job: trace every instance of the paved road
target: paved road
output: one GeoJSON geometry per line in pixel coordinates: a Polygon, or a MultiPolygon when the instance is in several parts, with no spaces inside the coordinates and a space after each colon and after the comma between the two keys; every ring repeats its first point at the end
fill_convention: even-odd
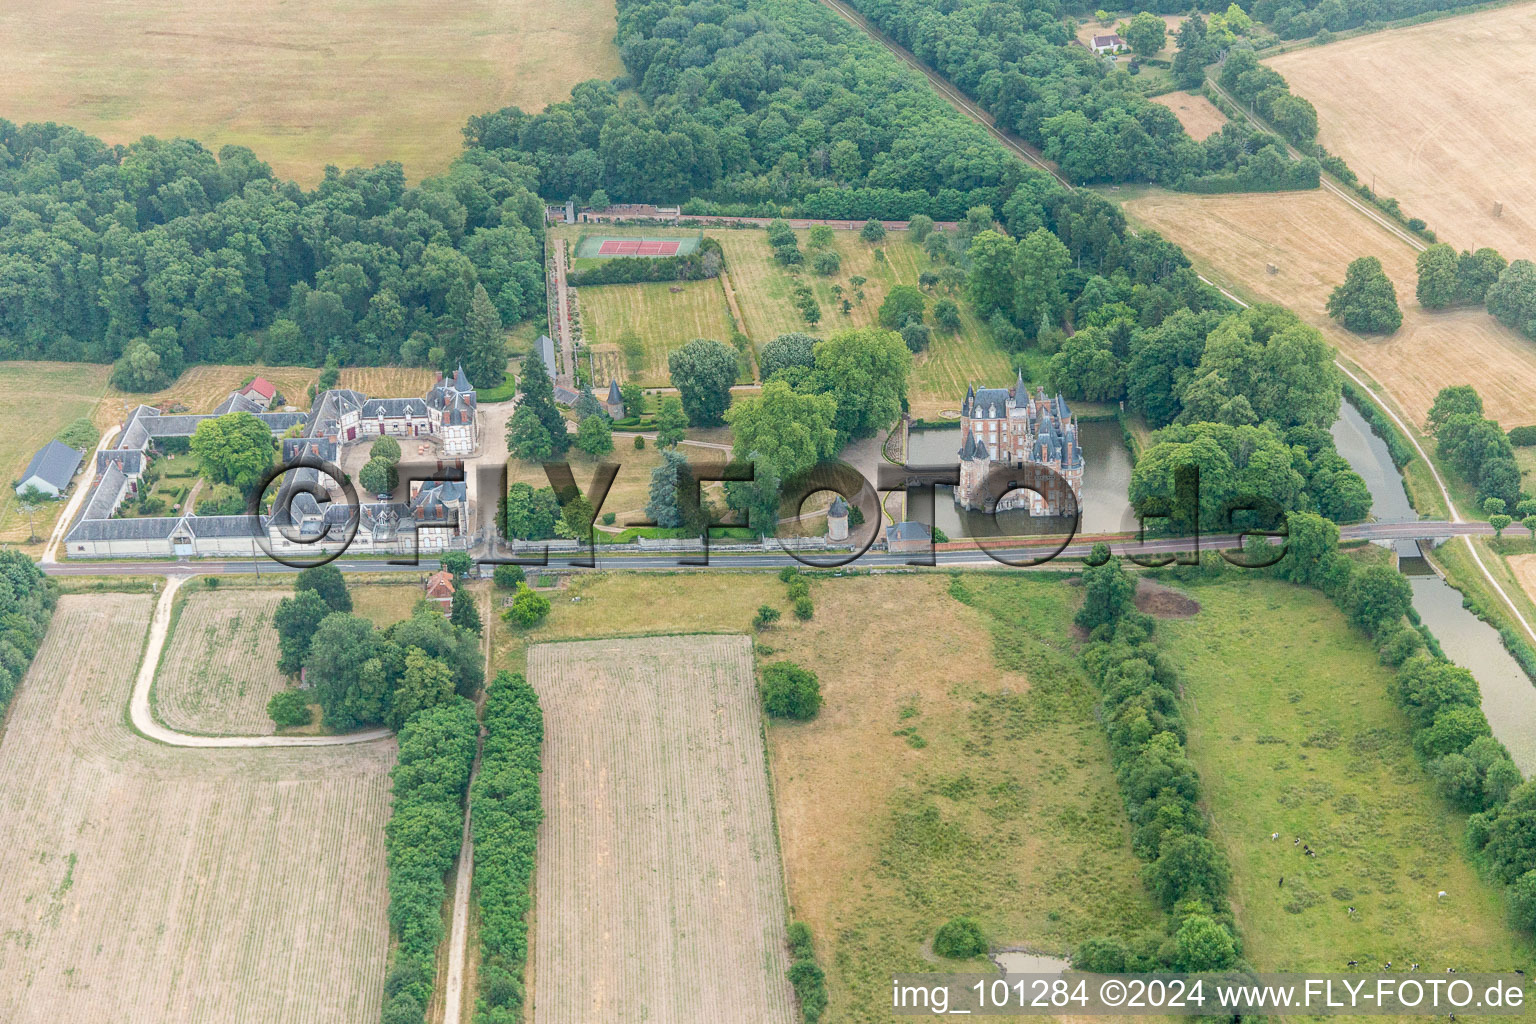
{"type": "MultiPolygon", "coordinates": [[[[263,557],[256,560],[225,561],[217,560],[74,562],[42,566],[45,573],[61,576],[160,575],[182,577],[198,574],[232,575],[298,571],[263,557]]],[[[1392,524],[1370,523],[1341,527],[1341,537],[1346,540],[1424,540],[1465,535],[1487,535],[1493,532],[1488,523],[1477,521],[1422,521],[1392,524]]],[[[1164,554],[1189,550],[1190,538],[1157,538],[1141,544],[1133,537],[1117,536],[1079,540],[1066,544],[1056,558],[1082,558],[1099,539],[1106,539],[1115,555],[1164,554]]],[[[690,553],[619,554],[597,549],[597,569],[676,570],[690,553]]],[[[793,562],[789,554],[781,551],[743,552],[712,552],[707,569],[778,568],[793,562]]],[[[349,559],[342,556],[332,563],[344,572],[427,572],[436,569],[436,559],[424,559],[417,565],[394,564],[380,559],[349,559]]],[[[1035,540],[999,542],[999,552],[1013,560],[1035,559],[1061,543],[1060,537],[1035,540]]],[[[971,547],[936,551],[933,562],[940,565],[996,564],[985,551],[971,547]]],[[[913,565],[913,555],[871,550],[851,563],[859,569],[913,565]]],[[[1234,548],[1239,540],[1235,533],[1201,536],[1201,550],[1234,548]]],[[[585,556],[577,553],[550,554],[547,564],[553,568],[584,567],[585,556]]],[[[806,557],[831,560],[839,555],[809,552],[806,557]]]]}
{"type": "Polygon", "coordinates": [[[389,738],[393,732],[383,728],[336,736],[207,736],[184,734],[170,729],[155,720],[151,707],[151,690],[168,633],[175,594],[190,575],[203,570],[187,566],[183,574],[170,574],[156,607],[130,704],[130,718],[135,729],[148,738],[171,746],[203,748],[305,747],[347,745],[389,738]]]}

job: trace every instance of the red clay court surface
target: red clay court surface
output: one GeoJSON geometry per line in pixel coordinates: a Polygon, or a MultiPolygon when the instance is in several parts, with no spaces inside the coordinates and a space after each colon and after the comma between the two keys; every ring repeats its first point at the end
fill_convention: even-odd
{"type": "Polygon", "coordinates": [[[605,240],[600,245],[598,255],[602,257],[621,256],[654,256],[667,257],[677,255],[680,245],[679,241],[619,240],[605,240]]]}

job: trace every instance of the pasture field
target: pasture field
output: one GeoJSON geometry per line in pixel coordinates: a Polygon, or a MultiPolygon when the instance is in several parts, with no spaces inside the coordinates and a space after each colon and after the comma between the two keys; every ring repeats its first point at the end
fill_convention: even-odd
{"type": "Polygon", "coordinates": [[[1371,33],[1324,47],[1303,47],[1266,62],[1286,77],[1293,91],[1317,107],[1320,142],[1347,162],[1364,183],[1374,179],[1377,193],[1397,198],[1407,215],[1424,218],[1441,239],[1462,248],[1493,246],[1510,259],[1536,257],[1536,164],[1530,159],[1529,113],[1536,105],[1536,78],[1527,73],[1536,61],[1536,4],[1524,3],[1390,31],[1371,33]],[[1502,215],[1494,216],[1494,203],[1503,203],[1502,215]]]}
{"type": "Polygon", "coordinates": [[[539,840],[535,883],[537,926],[532,947],[532,1024],[588,1020],[660,1020],[685,1024],[733,1020],[788,1024],[797,1018],[786,972],[785,909],[749,640],[743,636],[673,636],[535,646],[528,664],[545,716],[542,790],[546,813],[539,840]]]}
{"type": "MultiPolygon", "coordinates": [[[[669,354],[697,337],[730,342],[733,328],[719,279],[588,286],[575,289],[587,342],[598,353],[618,354],[617,339],[627,331],[634,330],[644,343],[644,363],[640,372],[623,376],[647,386],[668,386],[670,382],[667,361],[669,354]]],[[[615,361],[622,369],[623,359],[615,361]]]]}
{"type": "Polygon", "coordinates": [[[271,619],[284,591],[224,589],[196,590],[187,595],[179,611],[154,682],[152,707],[159,721],[171,728],[188,733],[220,735],[266,735],[276,731],[265,710],[269,697],[287,687],[286,678],[277,670],[278,638],[271,619]]]}
{"type": "MultiPolygon", "coordinates": [[[[850,231],[835,231],[835,246],[843,261],[839,273],[825,278],[805,268],[795,276],[775,261],[764,232],[743,230],[718,232],[746,332],[759,347],[782,333],[807,332],[823,337],[840,329],[876,324],[879,307],[892,287],[902,284],[917,286],[922,272],[936,269],[926,253],[902,234],[891,234],[881,246],[888,257],[883,264],[874,258],[874,247],[850,231]],[[797,277],[811,286],[824,316],[814,328],[806,325],[791,295],[797,277]],[[847,316],[840,311],[840,303],[831,287],[839,283],[853,305],[847,316]],[[863,302],[856,300],[852,276],[866,277],[863,302]]],[[[968,383],[1000,386],[1013,378],[1010,360],[960,294],[955,295],[963,321],[960,331],[952,336],[935,331],[928,351],[916,355],[909,383],[909,403],[916,418],[936,417],[943,410],[957,410],[968,383]]],[[[928,294],[928,323],[932,326],[932,303],[945,295],[940,287],[928,294]]],[[[806,231],[798,232],[802,251],[809,253],[806,231]]]]}
{"type": "Polygon", "coordinates": [[[1320,593],[1279,582],[1248,578],[1194,589],[1204,609],[1195,617],[1159,626],[1170,638],[1162,647],[1183,668],[1190,754],[1197,764],[1215,826],[1212,834],[1231,860],[1236,918],[1246,942],[1245,955],[1260,971],[1342,970],[1351,958],[1364,965],[1420,963],[1427,975],[1444,977],[1446,970],[1507,970],[1529,963],[1534,949],[1506,926],[1501,892],[1481,880],[1462,853],[1465,818],[1442,801],[1410,744],[1408,723],[1387,696],[1392,672],[1380,665],[1372,647],[1320,593]],[[1309,859],[1292,841],[1298,837],[1318,853],[1309,859]]]}
{"type": "Polygon", "coordinates": [[[399,160],[413,180],[444,169],[460,151],[466,117],[513,105],[535,113],[585,79],[608,79],[623,71],[615,46],[615,0],[573,0],[555,5],[528,0],[449,0],[428,5],[399,0],[339,0],[310,6],[267,0],[232,5],[211,0],[167,0],[157,3],[100,4],[84,0],[60,0],[55,3],[8,5],[0,15],[0,107],[12,121],[56,121],[72,124],[111,143],[130,143],[145,135],[195,137],[216,153],[225,144],[248,145],[280,175],[312,187],[329,164],[345,167],[399,160]]]}
{"type": "Polygon", "coordinates": [[[1152,102],[1165,106],[1173,112],[1187,133],[1197,141],[1201,141],[1213,134],[1219,133],[1228,120],[1218,108],[1201,94],[1181,91],[1175,91],[1148,98],[1152,102]]]}
{"type": "MultiPolygon", "coordinates": [[[[106,390],[110,367],[92,364],[24,361],[0,362],[0,409],[5,409],[3,434],[0,438],[0,479],[9,482],[19,477],[37,450],[75,419],[91,416],[106,390]]],[[[0,541],[33,553],[40,552],[66,502],[49,502],[39,507],[34,514],[35,531],[40,540],[30,547],[26,543],[33,523],[15,505],[15,491],[7,484],[0,492],[0,541]]],[[[75,479],[76,487],[89,483],[89,468],[84,465],[75,479]]]]}
{"type": "Polygon", "coordinates": [[[1322,190],[1258,195],[1199,196],[1150,191],[1123,203],[1128,216],[1181,245],[1201,272],[1252,300],[1284,304],[1317,328],[1349,359],[1358,364],[1386,388],[1415,423],[1422,423],[1439,389],[1454,384],[1473,384],[1484,399],[1486,412],[1506,427],[1536,422],[1536,347],[1477,307],[1430,312],[1417,304],[1415,251],[1335,196],[1322,190]],[[1349,261],[1364,255],[1378,256],[1395,287],[1405,320],[1397,332],[1387,337],[1357,335],[1342,328],[1325,314],[1326,297],[1343,281],[1349,261]],[[1275,264],[1279,273],[1268,274],[1266,264],[1275,264]]]}
{"type": "Polygon", "coordinates": [[[64,596],[42,648],[16,695],[0,745],[0,827],[7,841],[0,845],[0,1018],[14,1024],[85,1020],[156,1024],[249,1020],[318,1024],[353,1024],[379,1016],[388,945],[383,828],[388,812],[393,740],[334,749],[196,750],[163,747],[132,734],[123,718],[154,601],[149,595],[64,596]]]}
{"type": "MultiPolygon", "coordinates": [[[[938,924],[961,912],[978,915],[996,946],[1063,952],[1088,935],[1135,932],[1154,912],[1142,889],[1102,735],[1093,717],[1094,694],[1075,666],[1068,629],[1076,596],[1054,579],[961,575],[967,606],[952,596],[949,575],[818,576],[811,589],[816,615],[803,624],[792,617],[783,584],[772,573],[713,573],[706,575],[627,574],[579,576],[554,600],[549,620],[531,632],[497,629],[496,667],[523,668],[523,644],[603,635],[745,631],[758,605],[770,604],[784,612],[779,624],[757,635],[770,661],[787,658],[817,671],[826,704],[812,723],[771,722],[766,730],[792,918],[810,924],[832,997],[825,1024],[891,1020],[879,1010],[892,970],[936,970],[925,948],[938,924]],[[938,614],[947,622],[943,631],[912,629],[938,614]]],[[[954,969],[990,969],[978,962],[954,969]]]]}

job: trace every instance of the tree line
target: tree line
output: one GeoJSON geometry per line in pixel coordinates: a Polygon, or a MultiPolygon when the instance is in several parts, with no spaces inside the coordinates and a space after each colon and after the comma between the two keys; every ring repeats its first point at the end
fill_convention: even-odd
{"type": "Polygon", "coordinates": [[[409,188],[399,163],[341,172],[331,169],[312,191],[278,179],[248,148],[227,145],[215,155],[192,139],[146,140],[112,147],[75,129],[50,123],[18,126],[0,119],[0,357],[118,363],[113,382],[128,390],[157,390],[195,362],[360,365],[395,363],[446,368],[461,360],[477,386],[499,385],[505,365],[500,328],[542,312],[545,299],[542,265],[543,209],[535,170],[471,148],[442,174],[409,188]]]}
{"type": "Polygon", "coordinates": [[[1510,263],[1495,250],[1485,247],[1474,252],[1465,250],[1459,253],[1449,244],[1438,243],[1428,247],[1417,258],[1417,297],[1425,308],[1440,309],[1465,305],[1483,305],[1498,321],[1536,340],[1536,263],[1521,258],[1510,263]]]}
{"type": "Polygon", "coordinates": [[[35,562],[13,549],[0,550],[0,718],[2,718],[16,689],[44,640],[58,597],[58,586],[43,574],[35,562]]]}
{"type": "Polygon", "coordinates": [[[488,689],[483,712],[485,732],[480,770],[471,792],[471,816],[475,854],[475,893],[478,907],[481,954],[476,1024],[519,1024],[525,1002],[524,974],[528,953],[528,914],[531,908],[531,887],[538,828],[543,816],[539,783],[544,722],[537,695],[521,674],[499,672],[488,689]]]}
{"type": "Polygon", "coordinates": [[[1107,62],[1075,42],[1063,7],[1048,0],[1036,0],[1004,8],[987,0],[954,0],[939,6],[921,0],[858,0],[854,5],[875,25],[970,96],[1007,128],[1039,148],[1075,183],[1150,181],[1174,188],[1207,191],[1296,189],[1317,187],[1317,163],[1290,160],[1278,138],[1234,123],[1200,143],[1189,137],[1171,110],[1148,100],[1127,68],[1107,62]]]}

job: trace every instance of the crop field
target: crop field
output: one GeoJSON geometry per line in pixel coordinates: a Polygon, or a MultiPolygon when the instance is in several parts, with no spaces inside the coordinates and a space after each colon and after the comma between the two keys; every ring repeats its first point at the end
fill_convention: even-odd
{"type": "Polygon", "coordinates": [[[1200,141],[1220,131],[1228,119],[1218,108],[1202,95],[1189,92],[1177,91],[1150,97],[1151,102],[1165,106],[1173,112],[1187,133],[1196,141],[1200,141]]]}
{"type": "Polygon", "coordinates": [[[383,835],[395,749],[392,740],[344,748],[200,751],[164,747],[135,736],[124,723],[124,713],[152,608],[148,595],[100,594],[64,597],[32,669],[18,689],[0,745],[0,913],[0,1019],[16,1024],[95,1020],[139,1024],[189,1024],[212,1021],[282,1021],[294,1024],[350,1024],[379,1017],[388,944],[383,835]]]}
{"type": "Polygon", "coordinates": [[[587,342],[599,351],[617,353],[616,341],[622,334],[633,329],[644,344],[644,363],[640,372],[624,376],[647,386],[667,386],[670,382],[667,361],[669,354],[697,337],[729,342],[733,330],[719,279],[591,286],[575,289],[587,342]]]}
{"type": "Polygon", "coordinates": [[[514,104],[534,113],[589,78],[608,79],[623,71],[614,47],[615,0],[571,0],[556,5],[529,0],[447,0],[429,5],[399,0],[340,0],[308,5],[262,0],[234,5],[208,0],[100,4],[85,0],[61,0],[52,3],[7,5],[0,15],[0,107],[12,121],[57,121],[77,126],[112,143],[130,143],[145,135],[194,137],[215,152],[226,143],[249,146],[279,174],[313,186],[328,163],[344,167],[399,160],[413,179],[444,169],[462,147],[461,127],[468,117],[514,104]]]}
{"type": "Polygon", "coordinates": [[[1319,111],[1319,141],[1346,161],[1363,182],[1374,180],[1377,193],[1397,198],[1408,215],[1424,218],[1442,239],[1462,248],[1492,246],[1511,259],[1536,257],[1536,164],[1530,159],[1529,114],[1536,105],[1536,78],[1528,73],[1536,59],[1536,4],[1524,3],[1391,31],[1372,33],[1324,47],[1304,47],[1267,62],[1287,78],[1293,92],[1311,101],[1319,111]],[[1494,216],[1496,203],[1503,203],[1502,215],[1494,216]]]}
{"type": "MultiPolygon", "coordinates": [[[[0,439],[0,473],[6,482],[18,478],[36,452],[74,419],[89,418],[106,390],[110,367],[90,364],[19,361],[0,362],[0,409],[4,409],[4,429],[0,439]]],[[[0,489],[0,542],[21,546],[27,539],[33,524],[15,506],[15,491],[8,486],[0,489]]],[[[35,512],[35,531],[45,541],[64,503],[47,503],[35,512]]],[[[75,485],[88,480],[84,468],[75,485]]]]}
{"type": "Polygon", "coordinates": [[[150,393],[126,393],[109,386],[96,411],[93,422],[103,430],[122,423],[129,412],[140,404],[155,406],[183,406],[189,413],[210,413],[244,382],[256,376],[261,376],[272,382],[289,403],[307,409],[309,387],[318,380],[318,371],[312,368],[279,366],[197,364],[189,367],[166,390],[150,393]]]}
{"type": "Polygon", "coordinates": [[[655,1020],[685,1024],[735,1020],[787,1024],[796,1018],[788,982],[783,890],[764,761],[750,641],[744,636],[673,637],[540,645],[530,651],[529,667],[545,716],[543,792],[546,816],[540,837],[535,881],[537,925],[532,952],[531,1021],[537,1024],[583,1020],[655,1020]]]}
{"type": "Polygon", "coordinates": [[[1447,385],[1472,384],[1482,395],[1487,413],[1506,427],[1536,422],[1536,347],[1477,307],[1427,312],[1415,301],[1415,251],[1328,192],[1303,192],[1209,197],[1153,192],[1123,204],[1129,216],[1180,244],[1203,273],[1251,300],[1280,303],[1321,329],[1330,342],[1383,385],[1417,423],[1422,423],[1437,392],[1447,385]],[[1363,255],[1377,255],[1395,286],[1405,319],[1399,331],[1388,337],[1355,335],[1332,322],[1324,308],[1330,291],[1343,280],[1348,262],[1363,255]],[[1274,264],[1279,272],[1270,275],[1265,265],[1274,264]]]}
{"type": "Polygon", "coordinates": [[[284,593],[275,591],[221,589],[189,593],[175,623],[154,683],[154,710],[160,722],[176,730],[198,734],[229,735],[271,734],[275,728],[265,709],[270,697],[286,687],[286,678],[277,670],[278,638],[271,617],[284,593]]]}
{"type": "MultiPolygon", "coordinates": [[[[921,273],[935,268],[927,253],[901,235],[890,235],[882,246],[888,259],[883,264],[872,256],[876,247],[859,239],[857,232],[837,231],[835,245],[843,261],[839,273],[826,278],[804,269],[797,277],[812,288],[824,317],[816,327],[808,327],[791,297],[796,277],[775,261],[764,232],[743,230],[718,232],[746,332],[759,347],[782,333],[801,331],[823,336],[847,327],[861,327],[876,324],[878,311],[891,287],[901,284],[917,286],[921,273]],[[845,316],[831,287],[841,285],[853,308],[845,316]],[[863,302],[856,300],[852,276],[866,277],[863,302]]],[[[952,336],[935,331],[929,350],[915,357],[909,399],[914,417],[934,417],[944,410],[957,410],[968,383],[1000,385],[1013,377],[1009,356],[998,346],[962,296],[955,295],[963,319],[960,331],[952,336]]],[[[943,293],[937,289],[929,295],[928,322],[932,325],[931,306],[943,293]]],[[[798,232],[802,251],[807,251],[806,232],[798,232]]]]}
{"type": "Polygon", "coordinates": [[[425,395],[435,382],[437,373],[428,368],[383,366],[379,367],[352,367],[340,369],[338,387],[353,389],[371,397],[413,397],[425,395]]]}
{"type": "Polygon", "coordinates": [[[1204,610],[1193,618],[1161,625],[1172,638],[1163,647],[1184,669],[1190,754],[1197,764],[1215,825],[1212,836],[1225,847],[1233,869],[1233,898],[1247,958],[1261,971],[1344,970],[1349,959],[1365,965],[1418,963],[1431,978],[1457,970],[1507,970],[1530,961],[1533,949],[1506,926],[1501,893],[1481,880],[1462,854],[1464,818],[1442,801],[1410,744],[1408,723],[1387,697],[1392,673],[1378,663],[1374,650],[1321,594],[1278,582],[1248,578],[1193,590],[1204,610]],[[1293,841],[1299,838],[1318,853],[1309,859],[1293,841]]]}

